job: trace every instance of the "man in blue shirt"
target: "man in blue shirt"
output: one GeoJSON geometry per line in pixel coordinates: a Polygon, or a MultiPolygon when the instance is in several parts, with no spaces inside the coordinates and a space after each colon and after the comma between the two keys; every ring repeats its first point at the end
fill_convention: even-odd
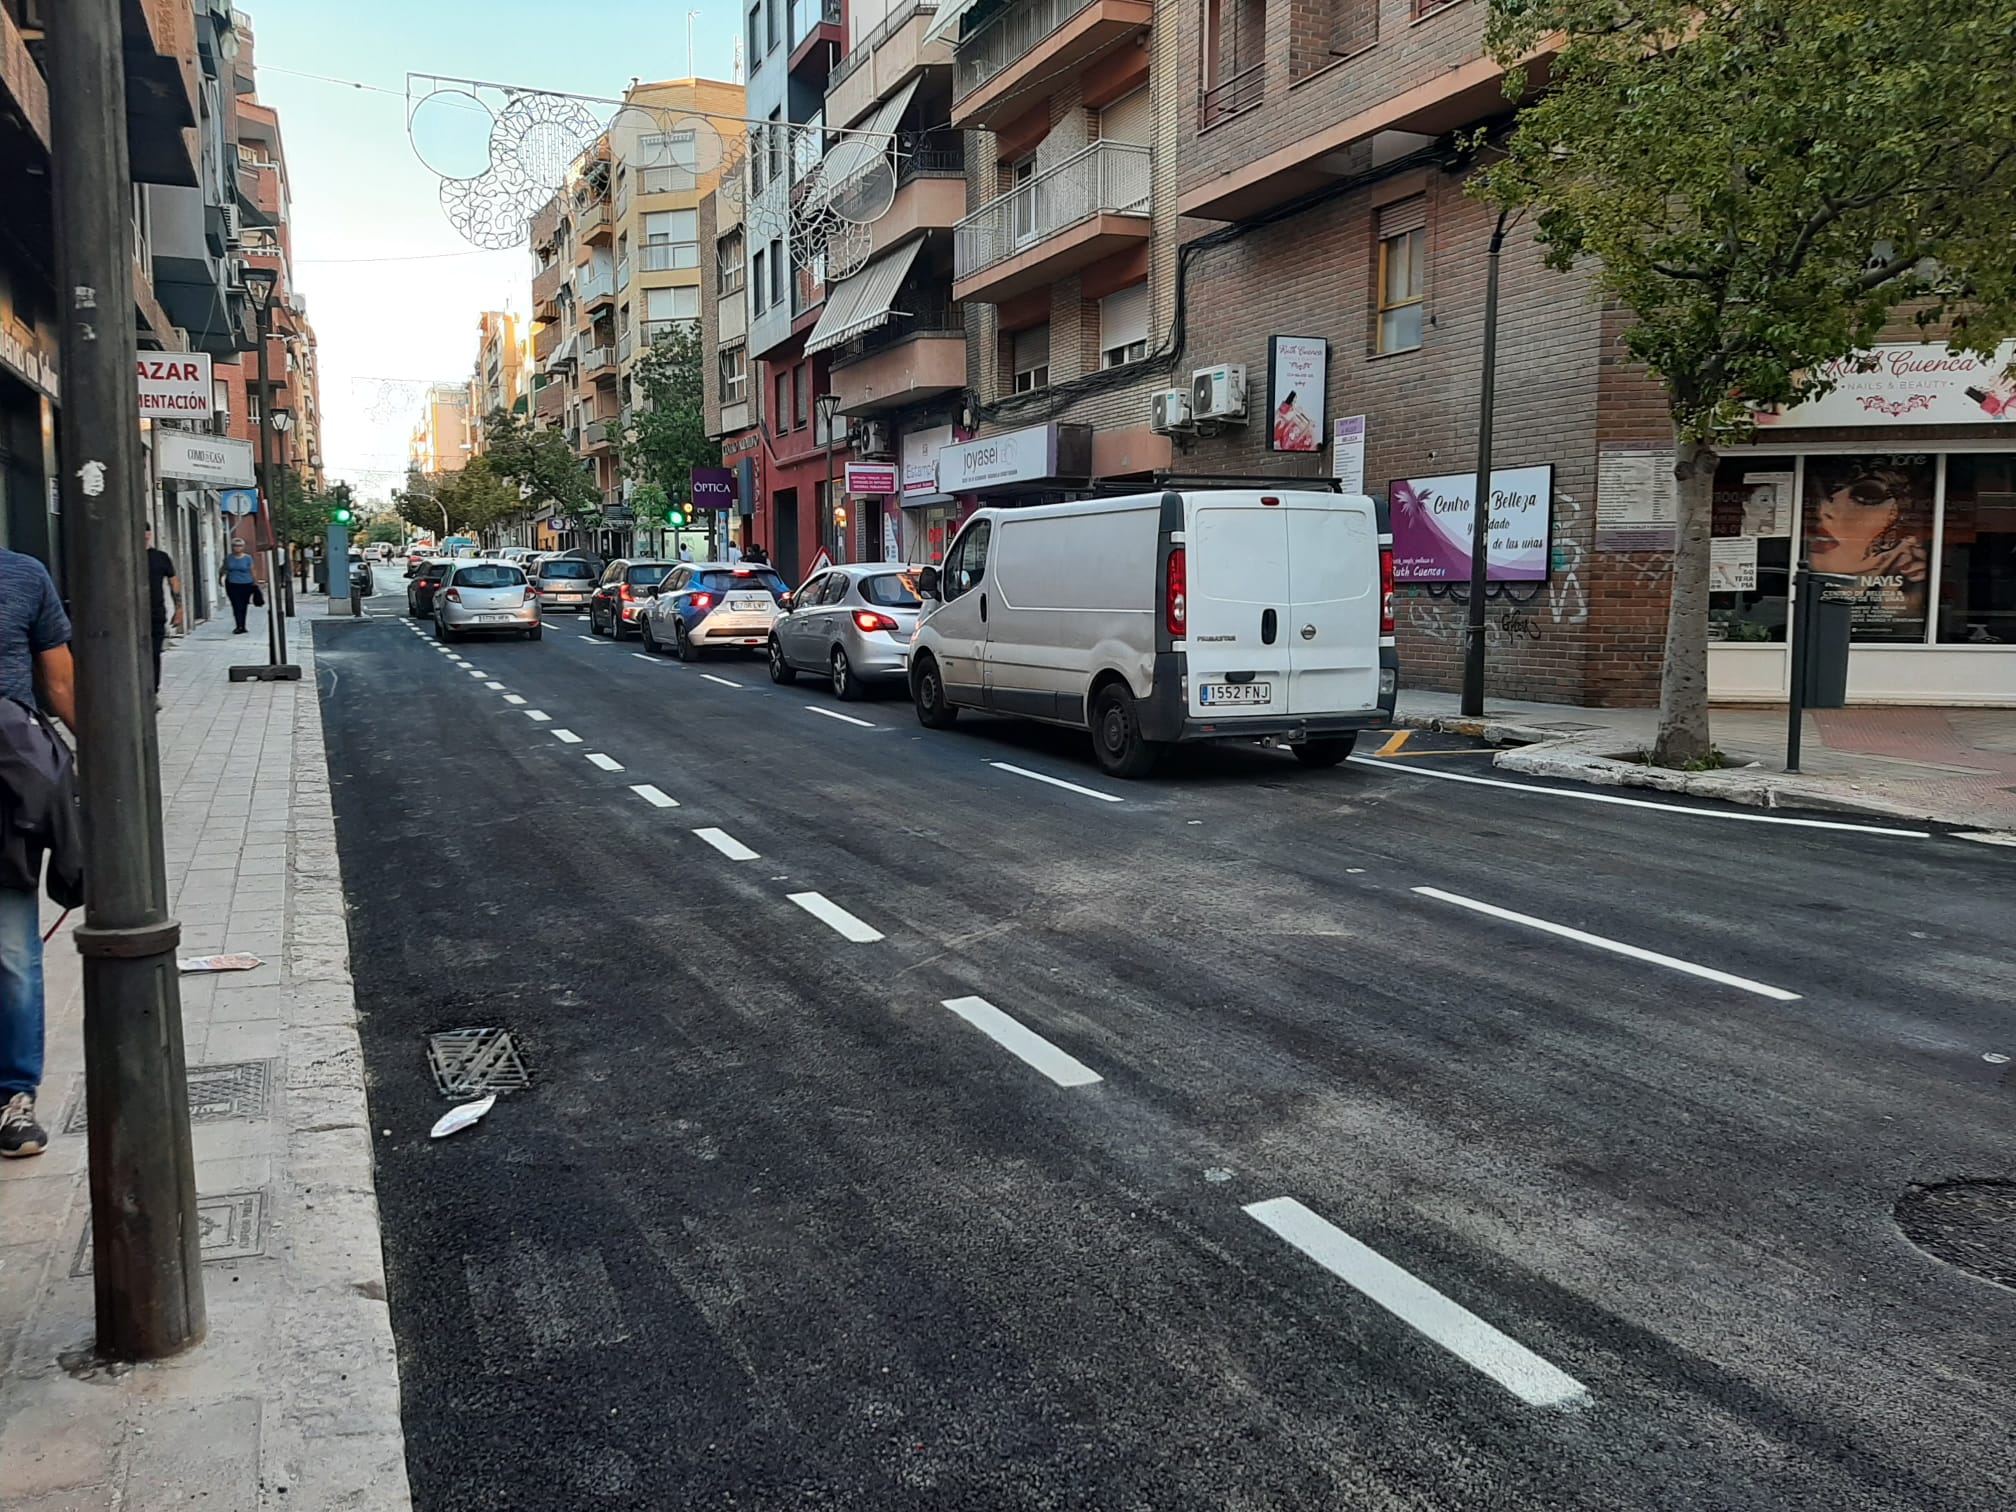
{"type": "MultiPolygon", "coordinates": [[[[0,1158],[37,1156],[46,1148],[47,1133],[36,1119],[35,1101],[44,1062],[44,1005],[39,893],[0,887],[0,1104],[0,1158]]],[[[43,703],[74,732],[74,672],[70,648],[71,628],[50,574],[38,560],[0,547],[0,696],[35,707],[39,682],[43,703]]]]}

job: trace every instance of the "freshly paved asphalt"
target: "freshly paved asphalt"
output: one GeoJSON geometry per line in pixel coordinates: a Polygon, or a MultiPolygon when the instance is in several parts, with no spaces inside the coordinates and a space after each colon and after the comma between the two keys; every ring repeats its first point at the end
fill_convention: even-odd
{"type": "Polygon", "coordinates": [[[926,732],[898,697],[842,706],[820,685],[773,688],[755,659],[683,667],[554,619],[543,642],[459,646],[478,678],[393,618],[315,627],[372,1107],[412,1479],[419,1508],[881,1509],[2005,1508],[2016,1294],[1930,1260],[1900,1236],[1890,1209],[1911,1182],[2016,1175],[2016,1083],[1984,1054],[2016,1051],[2009,854],[1955,840],[1788,826],[1431,779],[1427,770],[1485,774],[1485,759],[1452,750],[1317,773],[1257,748],[1187,753],[1145,784],[1104,779],[1078,737],[983,719],[926,732]],[[1586,1390],[1565,1405],[1534,1405],[1415,1326],[1450,1314],[1418,1299],[1404,1321],[1242,1210],[1289,1197],[1495,1330],[1470,1357],[1520,1346],[1586,1390]],[[474,1129],[437,1143],[425,1035],[475,1024],[513,1029],[534,1077],[474,1129]],[[977,994],[1103,1079],[1060,1086],[941,1004],[977,994]],[[1775,998],[1475,911],[1424,886],[1798,995],[1775,998]],[[786,899],[818,891],[886,936],[853,944],[786,899]],[[692,832],[717,827],[759,856],[731,862],[692,832]],[[1110,803],[1002,770],[997,761],[1121,798],[1110,803]]]}

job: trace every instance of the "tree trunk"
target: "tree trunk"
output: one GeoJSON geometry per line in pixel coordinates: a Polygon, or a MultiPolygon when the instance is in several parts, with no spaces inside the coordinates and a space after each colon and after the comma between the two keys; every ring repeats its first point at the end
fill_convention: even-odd
{"type": "Polygon", "coordinates": [[[1707,760],[1711,753],[1707,678],[1708,618],[1713,490],[1717,456],[1710,446],[1676,437],[1677,527],[1661,688],[1659,728],[1652,758],[1656,764],[1674,768],[1707,760]]]}

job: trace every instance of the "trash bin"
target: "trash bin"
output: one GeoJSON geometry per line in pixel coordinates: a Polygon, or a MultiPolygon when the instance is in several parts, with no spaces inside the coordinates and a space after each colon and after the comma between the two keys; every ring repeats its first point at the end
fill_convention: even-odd
{"type": "Polygon", "coordinates": [[[1856,579],[1849,576],[1816,573],[1809,576],[1810,591],[1800,619],[1804,669],[1803,702],[1806,708],[1842,708],[1846,702],[1852,611],[1856,579]]]}

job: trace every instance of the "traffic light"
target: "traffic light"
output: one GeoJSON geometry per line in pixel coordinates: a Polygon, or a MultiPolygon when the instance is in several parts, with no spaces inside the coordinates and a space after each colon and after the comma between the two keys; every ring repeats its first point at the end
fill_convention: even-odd
{"type": "Polygon", "coordinates": [[[844,504],[835,504],[833,511],[833,517],[835,528],[844,529],[848,523],[847,510],[844,504]]]}
{"type": "Polygon", "coordinates": [[[665,517],[668,526],[675,529],[683,529],[691,522],[690,508],[686,504],[674,502],[667,506],[665,517]]]}
{"type": "Polygon", "coordinates": [[[330,516],[331,523],[346,527],[352,524],[354,520],[354,512],[347,504],[338,504],[332,510],[330,516]]]}

